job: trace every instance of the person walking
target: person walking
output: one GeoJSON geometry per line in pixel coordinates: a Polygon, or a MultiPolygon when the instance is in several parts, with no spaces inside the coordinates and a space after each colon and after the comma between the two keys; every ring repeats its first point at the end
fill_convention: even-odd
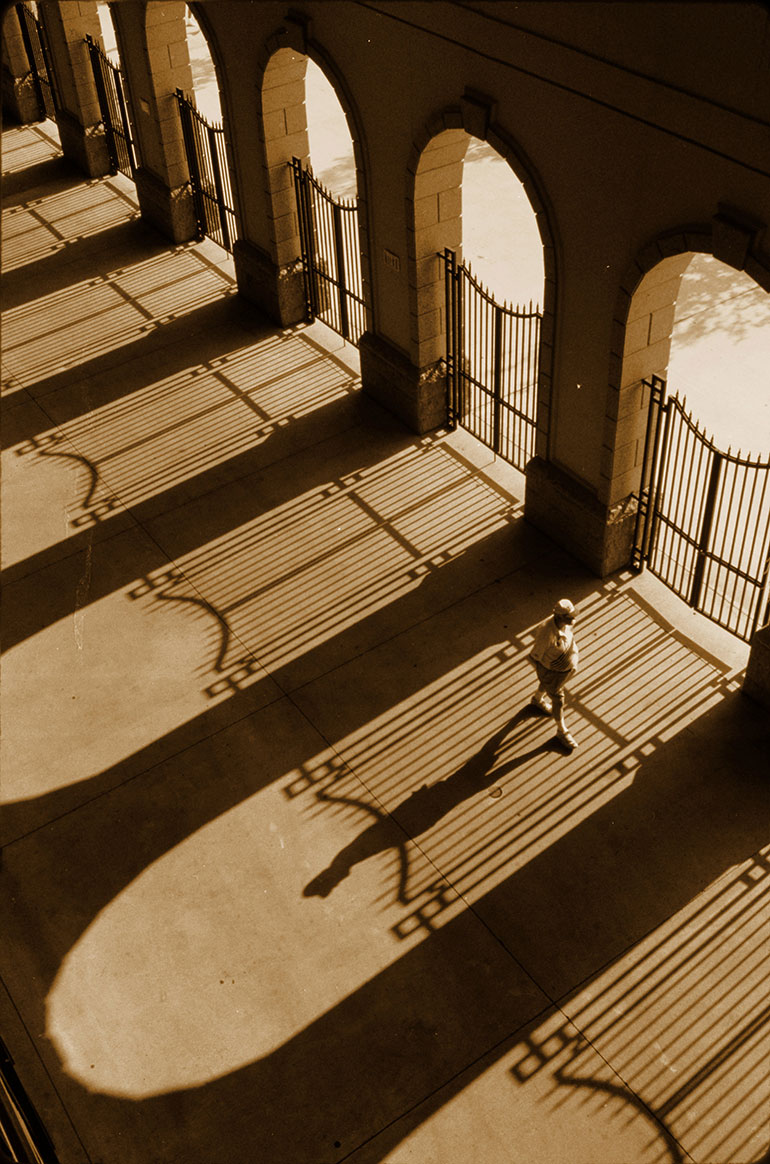
{"type": "Polygon", "coordinates": [[[566,727],[564,716],[564,687],[577,668],[579,655],[573,629],[576,613],[575,605],[569,599],[561,599],[554,606],[552,615],[537,631],[534,644],[529,657],[536,670],[539,685],[531,701],[532,705],[547,714],[553,715],[557,722],[557,739],[572,751],[577,745],[577,741],[566,727]]]}

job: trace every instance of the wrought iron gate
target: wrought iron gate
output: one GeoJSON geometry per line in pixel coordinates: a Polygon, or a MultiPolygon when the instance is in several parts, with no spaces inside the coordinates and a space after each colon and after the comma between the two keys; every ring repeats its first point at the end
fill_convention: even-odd
{"type": "Polygon", "coordinates": [[[308,320],[319,317],[330,327],[356,346],[366,327],[366,307],[363,292],[359,238],[357,201],[335,199],[302,163],[297,157],[292,161],[299,225],[308,320]]]}
{"type": "Polygon", "coordinates": [[[41,23],[29,6],[20,2],[16,8],[38,105],[40,120],[55,119],[58,106],[58,101],[54,83],[45,31],[41,23]]]}
{"type": "Polygon", "coordinates": [[[33,1106],[16,1072],[13,1059],[1,1038],[0,1040],[0,1147],[3,1151],[3,1159],[17,1161],[23,1164],[57,1164],[57,1156],[49,1136],[37,1112],[33,1106]]]}
{"type": "Polygon", "coordinates": [[[646,564],[652,572],[695,609],[747,642],[756,630],[770,619],[769,593],[770,549],[770,462],[719,450],[700,428],[676,395],[667,399],[665,381],[655,376],[643,383],[651,395],[636,527],[633,563],[639,570],[646,564]]]}
{"type": "Polygon", "coordinates": [[[199,238],[207,235],[231,253],[238,234],[237,218],[234,207],[227,160],[224,130],[222,126],[208,122],[197,110],[192,102],[181,89],[177,89],[176,94],[179,107],[199,238]]]}
{"type": "Polygon", "coordinates": [[[135,181],[137,159],[128,112],[124,83],[120,68],[112,63],[91,36],[87,35],[85,39],[88,46],[106,139],[108,154],[113,173],[120,172],[135,181]]]}
{"type": "Polygon", "coordinates": [[[535,452],[536,413],[541,312],[531,302],[528,309],[500,304],[480,285],[465,266],[457,263],[455,253],[447,248],[441,256],[445,265],[447,372],[450,424],[463,426],[498,455],[522,471],[535,452]]]}

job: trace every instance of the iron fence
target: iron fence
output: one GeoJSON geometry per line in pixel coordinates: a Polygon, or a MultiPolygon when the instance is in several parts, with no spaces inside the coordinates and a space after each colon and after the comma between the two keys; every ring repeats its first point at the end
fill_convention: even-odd
{"type": "Polygon", "coordinates": [[[85,39],[88,46],[106,139],[108,154],[113,173],[121,172],[134,181],[138,162],[130,122],[124,82],[119,66],[113,64],[91,36],[87,35],[85,39]]]}
{"type": "Polygon", "coordinates": [[[58,107],[58,101],[45,31],[42,23],[27,4],[19,3],[16,8],[38,106],[40,120],[50,119],[55,120],[58,107]]]}
{"type": "Polygon", "coordinates": [[[357,201],[336,199],[313,175],[296,156],[292,161],[299,226],[308,320],[318,317],[345,339],[357,345],[366,327],[366,306],[363,289],[357,201]]]}
{"type": "Polygon", "coordinates": [[[176,93],[180,114],[194,207],[199,237],[209,236],[230,253],[239,233],[227,160],[224,127],[207,121],[195,107],[193,101],[179,88],[176,93]]]}
{"type": "Polygon", "coordinates": [[[694,609],[747,642],[757,629],[770,619],[768,586],[770,570],[770,461],[720,450],[699,426],[676,395],[666,398],[666,382],[655,376],[642,384],[651,395],[635,536],[634,565],[639,569],[645,565],[694,609]]]}
{"type": "Polygon", "coordinates": [[[505,460],[522,471],[535,452],[536,413],[541,313],[536,305],[514,307],[499,303],[474,277],[465,264],[458,264],[455,253],[448,248],[440,255],[445,267],[445,297],[447,348],[448,409],[451,424],[461,425],[505,460]]]}
{"type": "Polygon", "coordinates": [[[14,1062],[5,1044],[0,1038],[0,1156],[18,1164],[57,1164],[57,1156],[49,1136],[26,1092],[15,1069],[14,1062]]]}

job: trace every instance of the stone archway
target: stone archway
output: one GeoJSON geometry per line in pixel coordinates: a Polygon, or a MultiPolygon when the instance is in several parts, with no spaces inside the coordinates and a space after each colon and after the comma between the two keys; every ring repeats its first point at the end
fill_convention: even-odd
{"type": "MultiPolygon", "coordinates": [[[[631,510],[626,529],[628,552],[623,561],[630,561],[635,506],[627,505],[639,488],[650,397],[640,381],[654,374],[665,376],[670,357],[675,304],[681,281],[693,253],[707,254],[749,277],[761,288],[770,294],[770,256],[759,247],[765,225],[733,212],[719,212],[709,225],[668,233],[643,249],[627,272],[619,290],[613,326],[613,339],[604,444],[606,454],[603,475],[603,499],[607,505],[631,510]]],[[[759,627],[752,641],[743,690],[758,702],[770,707],[770,624],[759,627]]]]}
{"type": "Polygon", "coordinates": [[[360,121],[338,69],[320,45],[311,38],[308,23],[298,15],[288,15],[281,29],[268,39],[262,55],[258,113],[263,159],[263,201],[267,230],[261,246],[250,240],[238,240],[234,253],[240,290],[283,326],[293,325],[305,317],[300,238],[290,163],[295,156],[306,163],[310,156],[305,98],[305,82],[308,59],[313,61],[323,72],[334,89],[346,118],[353,146],[358,194],[359,241],[364,297],[370,303],[365,152],[360,121]]]}
{"type": "Polygon", "coordinates": [[[462,183],[464,155],[472,137],[487,143],[506,161],[523,187],[535,218],[543,249],[544,278],[538,383],[538,413],[537,454],[547,457],[547,449],[553,367],[553,344],[557,289],[556,276],[556,251],[551,219],[533,169],[509,136],[495,121],[495,103],[489,98],[467,91],[457,107],[449,108],[429,122],[414,143],[408,164],[407,245],[409,268],[410,356],[421,385],[433,385],[430,414],[445,413],[445,386],[442,372],[446,346],[443,268],[437,253],[447,247],[462,253],[462,183]]]}
{"type": "Polygon", "coordinates": [[[640,479],[649,397],[641,382],[653,374],[665,376],[669,361],[675,305],[681,282],[693,253],[707,254],[750,276],[763,289],[770,292],[770,260],[760,252],[758,243],[765,225],[720,213],[707,225],[667,233],[641,251],[627,271],[619,289],[613,321],[613,336],[604,437],[604,451],[600,498],[608,507],[621,504],[637,491],[640,479]]]}

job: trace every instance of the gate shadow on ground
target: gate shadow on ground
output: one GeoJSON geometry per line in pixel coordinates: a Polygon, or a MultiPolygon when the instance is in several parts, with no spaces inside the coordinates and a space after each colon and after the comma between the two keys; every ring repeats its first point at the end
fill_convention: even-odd
{"type": "MultiPolygon", "coordinates": [[[[372,641],[391,639],[394,625],[406,627],[447,605],[488,562],[508,558],[510,573],[530,567],[533,586],[559,572],[575,571],[575,563],[555,547],[544,555],[542,537],[521,520],[472,545],[466,552],[426,574],[418,587],[305,652],[302,660],[322,674],[338,663],[339,658],[358,655],[362,638],[372,641]]],[[[265,702],[261,687],[276,690],[266,679],[239,691],[161,739],[154,741],[114,766],[83,781],[23,802],[8,804],[3,808],[5,844],[73,809],[73,804],[94,798],[155,767],[159,763],[247,715],[265,702]]],[[[83,567],[77,560],[67,559],[54,579],[52,570],[30,600],[28,586],[19,586],[4,595],[4,650],[72,611],[72,597],[83,567]]],[[[135,560],[108,552],[104,566],[104,578],[94,581],[90,595],[91,601],[136,580],[135,560]]],[[[465,634],[456,654],[458,663],[466,652],[472,655],[500,639],[500,625],[495,618],[473,628],[473,634],[465,634]]],[[[399,680],[400,697],[439,676],[444,662],[429,660],[418,676],[415,671],[399,680]]],[[[595,590],[595,578],[581,570],[571,587],[576,599],[595,590]]],[[[271,674],[282,691],[292,690],[293,663],[277,667],[271,674]]],[[[167,564],[167,557],[161,553],[157,564],[167,564]]]]}
{"type": "MultiPolygon", "coordinates": [[[[87,1129],[108,1127],[126,1143],[136,1128],[164,1128],[162,1160],[182,1157],[197,1164],[220,1160],[224,1142],[228,1157],[291,1164],[341,1160],[376,1135],[379,1139],[356,1155],[357,1164],[381,1162],[406,1135],[468,1085],[488,1052],[493,1059],[535,1034],[544,1004],[522,985],[528,978],[565,1009],[568,997],[721,876],[765,844],[770,795],[760,746],[746,753],[746,739],[761,739],[758,711],[736,694],[653,752],[624,791],[475,903],[260,1061],[199,1087],[134,1102],[83,1090],[77,1099],[68,1081],[64,1097],[87,1129]],[[511,983],[501,990],[500,965],[478,964],[479,917],[510,956],[511,983]],[[736,751],[744,760],[736,771],[736,751]]],[[[24,890],[36,900],[57,901],[57,925],[37,952],[39,1007],[25,1017],[33,1030],[44,1030],[43,996],[79,933],[126,883],[167,849],[256,787],[249,768],[221,787],[212,781],[181,801],[166,772],[134,783],[135,809],[106,828],[84,830],[77,823],[38,850],[36,874],[24,890]],[[126,841],[126,826],[143,804],[153,804],[155,821],[126,841]],[[177,807],[170,813],[162,807],[170,796],[177,807]]],[[[483,785],[487,755],[455,779],[483,785]]],[[[411,824],[419,828],[438,811],[433,804],[427,812],[415,808],[411,824]]],[[[263,772],[262,784],[283,773],[263,772]]],[[[91,1151],[101,1152],[97,1136],[91,1151]]]]}
{"type": "MultiPolygon", "coordinates": [[[[119,507],[98,525],[98,537],[92,526],[5,569],[1,575],[6,597],[2,650],[7,650],[71,613],[74,593],[84,573],[83,556],[111,538],[111,525],[123,520],[126,510],[138,525],[220,488],[226,473],[233,483],[318,441],[325,430],[333,435],[362,423],[378,423],[381,437],[375,447],[350,442],[348,470],[365,470],[396,451],[414,446],[414,439],[365,398],[352,393],[275,429],[263,441],[239,455],[138,504],[119,507]],[[27,583],[24,595],[15,596],[6,588],[25,579],[27,583]],[[46,567],[47,574],[37,576],[46,567]]],[[[211,521],[206,522],[206,540],[212,540],[297,495],[329,483],[328,466],[320,457],[311,473],[304,465],[301,476],[288,481],[280,497],[272,496],[268,507],[258,491],[223,506],[220,493],[211,498],[211,521]]],[[[119,553],[111,558],[105,545],[103,569],[92,571],[87,594],[81,595],[85,606],[137,580],[137,563],[119,553]]],[[[189,521],[175,530],[175,558],[201,546],[201,525],[189,521]]],[[[139,571],[141,576],[169,564],[169,557],[157,543],[151,542],[139,571]]],[[[340,461],[338,470],[345,471],[345,463],[340,461]]]]}
{"type": "Polygon", "coordinates": [[[494,768],[500,744],[514,728],[532,720],[541,721],[541,713],[532,707],[526,707],[518,712],[452,775],[431,785],[422,785],[388,814],[362,801],[321,791],[316,792],[318,801],[327,804],[342,804],[361,809],[374,815],[376,821],[340,852],[328,868],[317,875],[304,889],[304,896],[326,897],[350,872],[355,865],[391,847],[399,853],[400,877],[395,899],[406,906],[412,899],[409,892],[409,862],[407,840],[413,840],[432,827],[456,807],[538,756],[551,752],[563,756],[564,750],[555,739],[542,743],[501,766],[494,768]]]}
{"type": "Polygon", "coordinates": [[[84,182],[83,172],[65,157],[59,156],[21,169],[4,173],[2,181],[2,207],[7,210],[39,197],[48,197],[76,187],[82,189],[84,182]]]}
{"type": "Polygon", "coordinates": [[[18,267],[3,274],[2,311],[17,309],[25,304],[75,285],[85,278],[92,280],[101,268],[115,271],[124,266],[133,266],[146,260],[169,252],[169,243],[160,233],[147,226],[143,220],[134,220],[117,224],[84,237],[63,240],[59,247],[52,253],[34,261],[34,276],[28,266],[18,267]],[[84,275],[83,266],[89,263],[88,274],[84,275]]]}

